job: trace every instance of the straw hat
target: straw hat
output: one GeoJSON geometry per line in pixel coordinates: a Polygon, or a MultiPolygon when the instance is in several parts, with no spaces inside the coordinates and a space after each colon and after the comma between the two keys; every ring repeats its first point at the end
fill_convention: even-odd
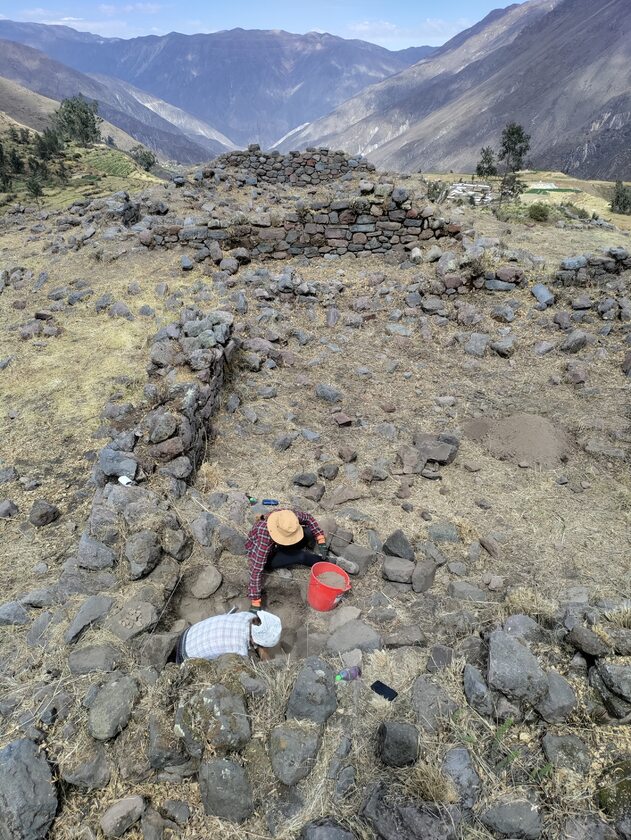
{"type": "Polygon", "coordinates": [[[272,539],[279,545],[289,546],[298,542],[302,539],[304,534],[303,529],[295,513],[290,510],[278,510],[270,514],[267,520],[267,525],[268,531],[272,539]]]}

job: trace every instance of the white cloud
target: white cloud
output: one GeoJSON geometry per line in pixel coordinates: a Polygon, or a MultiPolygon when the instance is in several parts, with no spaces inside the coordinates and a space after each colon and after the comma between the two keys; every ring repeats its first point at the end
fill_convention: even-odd
{"type": "Polygon", "coordinates": [[[141,2],[137,3],[115,4],[101,4],[97,7],[98,11],[107,16],[113,16],[123,14],[139,13],[142,14],[157,14],[166,7],[162,4],[156,3],[141,2]]]}
{"type": "Polygon", "coordinates": [[[387,20],[363,20],[347,25],[347,36],[354,37],[380,44],[390,48],[396,48],[425,45],[439,46],[464,29],[472,25],[472,21],[465,18],[459,18],[452,20],[436,18],[426,18],[410,26],[403,26],[387,20]]]}

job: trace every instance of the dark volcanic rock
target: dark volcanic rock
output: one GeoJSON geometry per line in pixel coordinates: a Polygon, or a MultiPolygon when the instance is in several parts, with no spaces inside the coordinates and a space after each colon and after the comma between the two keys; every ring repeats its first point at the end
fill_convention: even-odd
{"type": "Polygon", "coordinates": [[[394,795],[389,795],[388,789],[382,785],[377,785],[370,790],[362,808],[361,816],[368,821],[381,840],[455,840],[459,835],[458,828],[462,818],[459,809],[453,806],[441,806],[420,800],[403,799],[394,795]]]}
{"type": "Polygon", "coordinates": [[[414,725],[404,722],[390,720],[382,722],[377,733],[377,753],[383,763],[389,766],[401,767],[415,763],[419,755],[418,736],[418,730],[414,725]]]}
{"type": "Polygon", "coordinates": [[[306,660],[297,678],[290,696],[287,709],[287,718],[294,718],[310,720],[319,723],[324,723],[337,708],[337,699],[335,687],[335,675],[332,667],[322,660],[313,657],[306,660]]]}
{"type": "Polygon", "coordinates": [[[254,805],[252,789],[244,769],[234,762],[226,759],[213,759],[202,764],[199,771],[199,783],[201,799],[206,814],[239,823],[250,817],[254,810],[254,805]]]}
{"type": "Polygon", "coordinates": [[[54,820],[58,804],[56,790],[50,768],[45,756],[31,740],[21,739],[10,742],[4,749],[0,750],[0,837],[4,840],[43,840],[54,820]]]}

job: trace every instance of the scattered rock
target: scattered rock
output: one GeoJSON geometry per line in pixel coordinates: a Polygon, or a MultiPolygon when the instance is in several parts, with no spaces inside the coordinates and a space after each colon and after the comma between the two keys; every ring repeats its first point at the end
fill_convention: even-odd
{"type": "Polygon", "coordinates": [[[0,626],[9,626],[24,625],[30,623],[30,618],[28,613],[25,609],[23,605],[16,601],[12,601],[0,605],[0,626]]]}
{"type": "Polygon", "coordinates": [[[337,708],[337,698],[335,688],[335,675],[333,669],[324,661],[315,657],[307,659],[298,675],[290,696],[287,709],[287,719],[294,718],[308,720],[318,723],[324,723],[337,708]]]}
{"type": "Polygon", "coordinates": [[[415,681],[412,687],[411,704],[416,716],[416,720],[426,732],[433,734],[438,731],[441,721],[449,717],[457,710],[458,706],[449,696],[443,687],[432,682],[427,677],[419,676],[415,681]]]}
{"type": "Polygon", "coordinates": [[[576,706],[577,700],[574,690],[566,679],[554,671],[549,671],[547,675],[548,688],[545,695],[535,706],[536,710],[548,723],[562,722],[569,716],[576,706]]]}
{"type": "Polygon", "coordinates": [[[476,804],[482,792],[481,780],[475,768],[469,752],[465,747],[457,747],[449,750],[445,755],[442,767],[442,772],[452,780],[459,794],[461,807],[468,811],[472,810],[476,804]]]}
{"type": "Polygon", "coordinates": [[[122,837],[125,832],[141,818],[144,810],[144,801],[142,797],[138,796],[130,796],[116,802],[108,808],[100,821],[100,825],[103,832],[107,837],[122,837]]]}
{"type": "Polygon", "coordinates": [[[290,786],[307,777],[311,771],[320,746],[320,731],[315,724],[311,730],[297,723],[288,722],[274,727],[270,736],[270,757],[272,768],[277,778],[284,784],[290,786]]]}
{"type": "Polygon", "coordinates": [[[415,553],[408,539],[402,530],[399,529],[390,535],[383,544],[383,552],[390,556],[404,559],[410,561],[415,560],[415,553]]]}
{"type": "Polygon", "coordinates": [[[384,764],[394,767],[401,767],[416,763],[419,752],[418,739],[418,730],[414,725],[399,721],[389,720],[381,723],[377,733],[377,754],[384,764]]]}
{"type": "Polygon", "coordinates": [[[401,583],[411,583],[413,574],[415,569],[415,564],[409,560],[401,559],[397,557],[385,557],[382,568],[382,575],[385,580],[401,583]]]}
{"type": "Polygon", "coordinates": [[[537,840],[541,836],[542,826],[541,818],[537,807],[528,801],[513,801],[493,806],[481,813],[480,818],[484,825],[504,837],[519,838],[526,840],[537,840]]]}
{"type": "Polygon", "coordinates": [[[207,565],[198,575],[191,586],[191,594],[197,599],[203,600],[214,594],[221,585],[223,578],[221,572],[215,566],[207,565]]]}
{"type": "Polygon", "coordinates": [[[90,707],[88,722],[88,731],[93,738],[100,741],[106,741],[116,736],[128,725],[134,705],[139,693],[138,687],[134,679],[128,676],[122,676],[114,679],[104,685],[99,691],[90,707]]]}
{"type": "Polygon", "coordinates": [[[213,759],[202,764],[199,770],[199,784],[201,799],[206,814],[234,822],[240,823],[247,819],[251,816],[254,810],[254,803],[252,789],[244,769],[234,762],[227,759],[213,759]]]}
{"type": "Polygon", "coordinates": [[[327,641],[327,649],[332,653],[344,653],[356,649],[368,652],[376,650],[380,648],[382,643],[381,637],[377,631],[359,619],[355,619],[346,623],[332,634],[327,641]]]}
{"type": "Polygon", "coordinates": [[[515,638],[500,630],[495,630],[490,635],[489,650],[488,682],[491,687],[502,692],[511,700],[526,700],[534,705],[542,701],[548,690],[548,681],[546,675],[531,652],[515,638]]]}
{"type": "Polygon", "coordinates": [[[21,739],[10,742],[0,753],[0,836],[5,840],[42,840],[46,837],[56,815],[58,804],[56,788],[50,768],[45,756],[31,740],[21,739]]]}
{"type": "Polygon", "coordinates": [[[57,520],[61,514],[60,510],[54,505],[44,500],[36,500],[33,504],[28,517],[30,523],[37,527],[43,527],[57,520]]]}
{"type": "Polygon", "coordinates": [[[591,764],[589,748],[581,739],[574,735],[566,735],[558,736],[547,732],[543,739],[542,744],[547,760],[556,767],[560,767],[579,773],[587,773],[591,764]]]}

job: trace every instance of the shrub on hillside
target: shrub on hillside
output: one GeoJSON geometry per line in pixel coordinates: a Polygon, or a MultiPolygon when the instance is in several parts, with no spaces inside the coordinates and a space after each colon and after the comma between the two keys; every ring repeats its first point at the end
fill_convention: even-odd
{"type": "Polygon", "coordinates": [[[528,209],[528,215],[531,220],[539,222],[548,222],[550,215],[550,206],[542,202],[537,202],[530,205],[528,209]]]}
{"type": "Polygon", "coordinates": [[[86,147],[100,140],[100,125],[102,121],[98,114],[98,103],[85,99],[81,94],[71,98],[62,100],[59,108],[52,116],[53,131],[66,141],[73,142],[86,147]]]}
{"type": "Polygon", "coordinates": [[[622,181],[617,181],[615,185],[611,203],[611,208],[612,212],[619,214],[631,215],[631,186],[625,186],[622,181]]]}

